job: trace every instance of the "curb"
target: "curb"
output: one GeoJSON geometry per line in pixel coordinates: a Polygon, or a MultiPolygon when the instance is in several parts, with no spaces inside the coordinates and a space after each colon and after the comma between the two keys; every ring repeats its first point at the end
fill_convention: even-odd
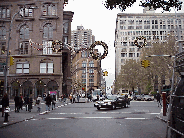
{"type": "Polygon", "coordinates": [[[162,121],[166,123],[169,122],[161,117],[162,116],[157,115],[156,117],[162,121]]]}
{"type": "MultiPolygon", "coordinates": [[[[0,129],[3,128],[7,127],[8,126],[9,126],[20,123],[26,121],[33,119],[37,116],[35,115],[29,118],[24,119],[20,121],[16,121],[11,123],[6,122],[5,121],[1,127],[0,125],[0,129]]],[[[44,115],[50,113],[50,111],[46,111],[38,114],[36,115],[44,115]]],[[[61,108],[62,106],[63,105],[58,105],[57,108],[61,108]]],[[[64,106],[68,105],[69,104],[64,104],[64,106]]],[[[56,108],[55,107],[55,109],[56,109],[56,108]]]]}

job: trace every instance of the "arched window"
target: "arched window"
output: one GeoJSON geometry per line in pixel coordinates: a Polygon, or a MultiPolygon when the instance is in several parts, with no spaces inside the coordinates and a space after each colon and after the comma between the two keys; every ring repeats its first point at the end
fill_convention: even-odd
{"type": "Polygon", "coordinates": [[[5,40],[6,38],[6,30],[3,26],[0,30],[0,40],[5,40]]]}
{"type": "Polygon", "coordinates": [[[43,28],[43,38],[48,39],[52,39],[53,37],[53,28],[51,24],[46,24],[43,28]]]}
{"type": "Polygon", "coordinates": [[[28,40],[29,38],[29,28],[26,26],[22,26],[20,29],[20,39],[24,40],[28,40]]]}
{"type": "Polygon", "coordinates": [[[28,50],[29,40],[29,30],[28,26],[25,25],[20,28],[20,32],[19,37],[20,35],[19,49],[19,54],[28,54],[28,50]]]}

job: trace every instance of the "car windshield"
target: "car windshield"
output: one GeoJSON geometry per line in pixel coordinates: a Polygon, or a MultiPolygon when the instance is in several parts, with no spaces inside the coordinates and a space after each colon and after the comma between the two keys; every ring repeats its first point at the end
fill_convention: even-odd
{"type": "Polygon", "coordinates": [[[108,98],[106,99],[113,100],[117,99],[117,96],[113,95],[111,95],[106,97],[108,98]]]}
{"type": "Polygon", "coordinates": [[[145,95],[144,97],[151,97],[149,95],[145,95]]]}

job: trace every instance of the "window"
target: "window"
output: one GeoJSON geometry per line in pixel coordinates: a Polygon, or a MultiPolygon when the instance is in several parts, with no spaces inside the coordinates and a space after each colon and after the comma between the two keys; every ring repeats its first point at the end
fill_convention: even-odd
{"type": "Polygon", "coordinates": [[[45,16],[56,16],[56,12],[58,11],[56,11],[57,9],[57,8],[55,4],[44,4],[42,7],[42,15],[45,16]]]}
{"type": "Polygon", "coordinates": [[[135,53],[129,53],[129,57],[135,57],[135,53]]]}
{"type": "Polygon", "coordinates": [[[40,73],[53,73],[53,63],[49,62],[51,63],[47,62],[43,62],[45,63],[40,63],[40,73]]]}
{"type": "Polygon", "coordinates": [[[10,9],[7,7],[2,6],[4,7],[2,7],[1,5],[0,10],[0,18],[10,18],[10,9]]]}
{"type": "Polygon", "coordinates": [[[19,74],[29,74],[29,63],[17,63],[16,66],[16,73],[19,74]]]}
{"type": "Polygon", "coordinates": [[[89,73],[94,73],[94,69],[89,69],[89,73]]]}
{"type": "Polygon", "coordinates": [[[89,73],[89,78],[94,78],[94,75],[90,74],[89,73]]]}
{"type": "Polygon", "coordinates": [[[68,29],[69,23],[66,21],[63,26],[63,29],[64,33],[68,33],[68,29]]]}
{"type": "Polygon", "coordinates": [[[52,44],[52,41],[43,41],[43,54],[52,54],[52,46],[51,48],[52,44]]]}
{"type": "Polygon", "coordinates": [[[82,74],[82,78],[86,78],[86,74],[82,74]]]}
{"type": "Polygon", "coordinates": [[[89,67],[94,67],[94,62],[92,61],[89,62],[89,67]]]}
{"type": "Polygon", "coordinates": [[[29,28],[26,26],[22,26],[20,30],[20,39],[24,40],[27,39],[28,41],[29,37],[29,28]]]}
{"type": "Polygon", "coordinates": [[[28,54],[28,47],[29,43],[27,42],[22,42],[20,43],[19,44],[19,54],[28,54]]]}
{"type": "Polygon", "coordinates": [[[88,55],[87,51],[82,51],[82,53],[81,57],[87,57],[88,55]]]}
{"type": "Polygon", "coordinates": [[[86,69],[82,70],[82,74],[86,74],[86,70],[84,70],[86,69]]]}
{"type": "Polygon", "coordinates": [[[3,26],[0,30],[0,40],[6,40],[6,30],[3,26]]]}
{"type": "Polygon", "coordinates": [[[82,83],[86,83],[86,79],[82,79],[82,83]]]}
{"type": "Polygon", "coordinates": [[[52,39],[53,37],[53,28],[51,24],[46,24],[43,28],[43,38],[48,39],[52,39]]]}
{"type": "Polygon", "coordinates": [[[93,83],[94,81],[94,79],[89,79],[89,83],[93,83]]]}
{"type": "Polygon", "coordinates": [[[127,53],[121,53],[121,57],[127,57],[127,53]]]}
{"type": "Polygon", "coordinates": [[[5,52],[6,43],[4,42],[2,43],[0,43],[1,53],[2,56],[5,52]]]}
{"type": "Polygon", "coordinates": [[[83,61],[82,63],[82,67],[86,67],[86,61],[83,61]]]}
{"type": "Polygon", "coordinates": [[[24,17],[32,17],[33,15],[33,9],[27,8],[21,8],[20,11],[20,15],[24,17]]]}

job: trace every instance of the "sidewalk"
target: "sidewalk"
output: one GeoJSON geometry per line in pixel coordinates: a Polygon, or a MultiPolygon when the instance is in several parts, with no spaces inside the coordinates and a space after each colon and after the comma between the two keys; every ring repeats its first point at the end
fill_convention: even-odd
{"type": "MultiPolygon", "coordinates": [[[[0,129],[1,128],[12,125],[18,123],[25,121],[31,120],[32,119],[36,117],[36,116],[43,115],[48,113],[50,113],[45,111],[46,108],[45,101],[42,101],[41,106],[42,104],[42,108],[40,113],[38,112],[37,111],[37,107],[33,105],[33,110],[32,108],[31,112],[26,111],[26,109],[23,105],[23,110],[20,110],[19,113],[15,113],[14,109],[11,109],[11,111],[9,113],[10,116],[8,118],[8,122],[4,122],[4,117],[1,116],[2,114],[2,112],[0,112],[0,129]]],[[[62,108],[60,107],[65,106],[68,104],[65,104],[59,101],[57,101],[55,107],[54,111],[55,110],[58,108],[62,108]]],[[[13,104],[13,102],[14,101],[10,100],[10,104],[13,104]]],[[[68,99],[67,98],[67,103],[70,103],[68,99]]],[[[51,108],[50,112],[52,112],[52,105],[51,107],[50,110],[51,108]]]]}
{"type": "Polygon", "coordinates": [[[162,107],[160,112],[161,113],[156,116],[156,117],[165,122],[166,124],[168,121],[168,114],[170,113],[166,112],[166,116],[163,116],[163,107],[162,107]]]}

